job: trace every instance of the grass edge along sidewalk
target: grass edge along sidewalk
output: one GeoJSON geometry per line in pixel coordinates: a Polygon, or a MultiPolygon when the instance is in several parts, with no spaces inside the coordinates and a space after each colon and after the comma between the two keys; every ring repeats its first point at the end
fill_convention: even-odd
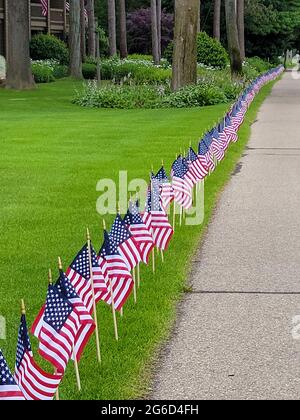
{"type": "MultiPolygon", "coordinates": [[[[249,135],[251,122],[255,117],[257,109],[268,94],[274,82],[271,82],[260,91],[246,116],[245,122],[239,133],[240,137],[239,143],[231,145],[227,153],[226,158],[206,183],[205,223],[201,228],[181,227],[187,232],[182,232],[178,229],[180,237],[171,244],[172,252],[166,254],[166,260],[164,265],[159,267],[159,274],[151,280],[151,276],[147,275],[147,280],[153,281],[144,286],[153,287],[156,291],[162,282],[173,282],[168,289],[165,284],[157,306],[155,300],[142,307],[146,299],[141,300],[136,309],[130,305],[124,319],[122,339],[118,346],[114,342],[102,343],[105,351],[103,364],[99,370],[96,366],[95,361],[87,357],[83,361],[82,372],[83,394],[77,394],[73,370],[69,369],[60,389],[62,399],[87,398],[91,399],[98,398],[120,398],[127,399],[141,397],[147,393],[151,377],[153,354],[163,339],[167,339],[176,311],[176,304],[184,292],[191,253],[195,248],[208,222],[218,194],[229,178],[231,173],[243,150],[249,135]],[[140,317],[143,321],[143,328],[153,328],[153,333],[148,334],[148,342],[143,344],[139,339],[136,344],[134,338],[136,334],[142,334],[140,322],[132,323],[140,317]],[[161,312],[155,321],[150,319],[157,310],[161,312]],[[174,264],[173,257],[179,255],[179,264],[174,264]],[[131,332],[127,331],[126,325],[129,320],[131,332]],[[160,304],[164,304],[163,312],[160,304]],[[128,380],[124,380],[125,372],[128,380]],[[132,343],[128,345],[130,339],[132,343]]],[[[93,354],[92,350],[86,356],[93,354]]],[[[147,340],[146,335],[143,340],[147,340]]]]}

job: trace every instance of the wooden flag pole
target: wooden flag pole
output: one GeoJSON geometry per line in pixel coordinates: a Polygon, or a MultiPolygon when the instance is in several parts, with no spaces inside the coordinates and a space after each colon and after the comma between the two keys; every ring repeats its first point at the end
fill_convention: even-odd
{"type": "Polygon", "coordinates": [[[182,222],[183,208],[184,207],[180,206],[180,226],[182,226],[182,222]]]}
{"type": "Polygon", "coordinates": [[[137,283],[139,289],[140,287],[140,264],[138,264],[137,267],[137,283]]]}
{"type": "MultiPolygon", "coordinates": [[[[79,371],[78,362],[75,353],[74,344],[73,346],[73,352],[74,364],[76,379],[77,383],[78,391],[81,392],[81,384],[79,371]]],[[[60,271],[63,270],[62,261],[60,257],[58,257],[58,267],[60,271]]]]}
{"type": "Polygon", "coordinates": [[[134,294],[134,302],[136,305],[137,301],[137,293],[136,278],[136,272],[134,267],[132,271],[132,276],[134,284],[134,290],[133,288],[134,294]]]}
{"type": "Polygon", "coordinates": [[[88,252],[89,263],[90,273],[90,277],[92,289],[93,307],[93,311],[95,326],[96,347],[97,355],[98,362],[101,363],[101,353],[100,338],[98,322],[97,313],[96,303],[95,299],[94,278],[93,271],[92,258],[91,243],[91,239],[89,229],[87,228],[86,234],[87,238],[88,252]]]}
{"type": "Polygon", "coordinates": [[[176,216],[176,203],[174,199],[173,204],[173,229],[175,233],[176,216]]]}
{"type": "Polygon", "coordinates": [[[162,249],[161,251],[161,255],[162,263],[164,263],[164,254],[162,249]]]}
{"type": "Polygon", "coordinates": [[[155,273],[155,252],[153,247],[152,254],[152,265],[153,273],[155,273]]]}
{"type": "MultiPolygon", "coordinates": [[[[114,329],[116,342],[117,341],[119,340],[118,329],[116,314],[115,308],[115,304],[113,292],[113,287],[111,279],[109,277],[109,284],[111,299],[111,303],[113,319],[114,329]]],[[[106,224],[104,218],[103,221],[103,229],[106,230],[106,224]]]]}
{"type": "Polygon", "coordinates": [[[73,348],[73,354],[75,370],[76,378],[77,383],[78,391],[81,392],[81,383],[79,370],[78,363],[75,353],[74,346],[73,348]]]}
{"type": "MultiPolygon", "coordinates": [[[[52,285],[53,283],[52,277],[52,273],[51,269],[49,269],[48,274],[48,279],[49,285],[52,285]]],[[[58,400],[60,400],[59,391],[58,387],[57,387],[55,395],[55,399],[58,400]]],[[[55,369],[54,372],[54,374],[57,374],[57,369],[55,369]]]]}

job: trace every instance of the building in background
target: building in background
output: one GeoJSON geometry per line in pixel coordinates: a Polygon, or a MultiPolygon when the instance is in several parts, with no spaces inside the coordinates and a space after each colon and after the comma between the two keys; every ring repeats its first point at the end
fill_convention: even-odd
{"type": "MultiPolygon", "coordinates": [[[[30,6],[31,36],[38,33],[49,33],[56,35],[62,39],[66,38],[68,30],[68,21],[67,0],[48,0],[48,12],[47,16],[43,16],[43,7],[40,0],[32,0],[27,2],[30,6]]],[[[9,0],[0,0],[0,55],[6,55],[7,45],[7,9],[6,5],[9,0]]]]}

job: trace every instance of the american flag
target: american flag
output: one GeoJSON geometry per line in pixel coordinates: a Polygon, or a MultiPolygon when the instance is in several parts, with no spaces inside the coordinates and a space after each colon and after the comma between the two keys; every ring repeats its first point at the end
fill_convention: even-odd
{"type": "Polygon", "coordinates": [[[27,328],[25,315],[22,315],[19,329],[16,359],[15,373],[14,377],[22,392],[26,399],[27,400],[52,400],[59,385],[62,379],[62,374],[49,374],[45,372],[38,366],[34,360],[27,328]]]}
{"type": "Polygon", "coordinates": [[[207,176],[208,172],[207,166],[202,164],[202,163],[198,156],[192,147],[190,147],[187,156],[187,160],[189,164],[190,170],[192,170],[194,174],[196,181],[197,182],[204,179],[207,176]]]}
{"type": "Polygon", "coordinates": [[[192,187],[191,183],[187,181],[186,176],[188,169],[187,165],[184,162],[182,156],[179,156],[173,164],[171,173],[172,179],[172,184],[174,191],[174,199],[178,204],[188,210],[192,205],[192,187]]]}
{"type": "Polygon", "coordinates": [[[203,140],[199,142],[198,152],[198,156],[199,160],[204,167],[206,167],[208,171],[214,171],[215,168],[215,164],[212,155],[211,155],[209,147],[204,140],[203,140]]]}
{"type": "Polygon", "coordinates": [[[174,233],[173,229],[169,222],[167,215],[161,206],[160,202],[159,193],[159,188],[157,180],[152,179],[151,183],[151,187],[148,188],[147,202],[145,212],[143,215],[143,220],[148,229],[151,231],[154,242],[157,247],[162,250],[166,250],[172,237],[174,233]]]}
{"type": "Polygon", "coordinates": [[[21,390],[17,384],[11,373],[6,361],[0,348],[0,400],[26,400],[21,390]]]}
{"type": "Polygon", "coordinates": [[[92,245],[91,246],[92,267],[93,279],[93,283],[92,285],[90,274],[90,265],[88,244],[85,244],[83,248],[79,252],[65,273],[69,279],[88,310],[91,314],[93,310],[93,292],[92,288],[94,286],[95,302],[98,302],[103,292],[107,292],[108,289],[101,269],[99,265],[97,255],[92,245]]]}
{"type": "Polygon", "coordinates": [[[231,119],[228,113],[225,118],[225,127],[224,129],[231,142],[235,142],[234,143],[238,141],[238,136],[236,131],[232,124],[231,119]]]}
{"type": "Polygon", "coordinates": [[[160,196],[162,207],[167,211],[168,206],[169,206],[174,199],[174,192],[172,184],[169,179],[166,172],[164,167],[162,165],[162,167],[157,173],[155,177],[158,180],[160,189],[160,196]]]}
{"type": "Polygon", "coordinates": [[[40,0],[40,2],[42,6],[42,15],[46,17],[48,14],[48,0],[40,0]]]}
{"type": "Polygon", "coordinates": [[[77,336],[81,326],[80,315],[77,310],[64,293],[60,289],[57,285],[49,285],[46,302],[33,326],[31,331],[39,340],[39,352],[41,356],[51,363],[60,373],[64,373],[69,360],[72,356],[76,341],[77,336]]]}
{"type": "Polygon", "coordinates": [[[220,136],[218,131],[217,128],[214,128],[211,132],[212,141],[211,146],[211,150],[216,159],[219,161],[223,160],[225,155],[224,148],[224,147],[220,139],[220,136]]]}
{"type": "Polygon", "coordinates": [[[233,128],[237,131],[236,132],[238,131],[244,120],[244,112],[242,108],[240,103],[238,103],[234,108],[232,112],[231,119],[233,128]]]}
{"type": "Polygon", "coordinates": [[[128,211],[124,219],[124,222],[128,228],[130,232],[138,244],[140,249],[140,255],[141,253],[142,261],[146,264],[148,264],[149,256],[154,246],[155,246],[153,240],[152,236],[150,232],[143,221],[138,209],[136,203],[130,201],[128,211]]]}
{"type": "Polygon", "coordinates": [[[230,144],[231,138],[231,137],[227,135],[227,133],[225,129],[225,119],[223,119],[218,126],[219,137],[219,141],[220,141],[224,150],[227,150],[230,144]]]}
{"type": "Polygon", "coordinates": [[[127,265],[129,271],[136,267],[142,260],[139,246],[132,234],[130,233],[120,215],[118,214],[116,217],[109,234],[113,240],[117,247],[120,254],[123,258],[127,265]]]}
{"type": "Polygon", "coordinates": [[[190,164],[190,162],[188,158],[183,156],[182,159],[182,163],[187,169],[187,171],[185,175],[185,179],[191,190],[192,190],[195,185],[197,184],[198,180],[193,168],[190,164]]]}
{"type": "Polygon", "coordinates": [[[104,242],[98,254],[98,261],[107,282],[112,284],[112,292],[110,286],[108,292],[104,292],[101,297],[101,299],[111,306],[112,303],[112,294],[114,301],[114,306],[116,310],[120,311],[126,302],[133,288],[134,283],[130,272],[125,261],[118,251],[118,247],[108,233],[104,230],[104,242]]]}

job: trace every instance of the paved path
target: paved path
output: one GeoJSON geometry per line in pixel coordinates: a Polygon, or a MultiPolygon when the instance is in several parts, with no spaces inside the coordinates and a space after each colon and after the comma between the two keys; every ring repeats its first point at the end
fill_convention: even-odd
{"type": "Polygon", "coordinates": [[[285,74],[282,81],[276,84],[272,94],[265,102],[253,127],[250,143],[241,162],[241,171],[235,175],[223,193],[203,246],[193,263],[192,292],[182,304],[173,337],[163,353],[151,397],[157,399],[300,399],[300,342],[292,338],[292,318],[300,313],[300,81],[293,80],[291,74],[285,74]]]}

